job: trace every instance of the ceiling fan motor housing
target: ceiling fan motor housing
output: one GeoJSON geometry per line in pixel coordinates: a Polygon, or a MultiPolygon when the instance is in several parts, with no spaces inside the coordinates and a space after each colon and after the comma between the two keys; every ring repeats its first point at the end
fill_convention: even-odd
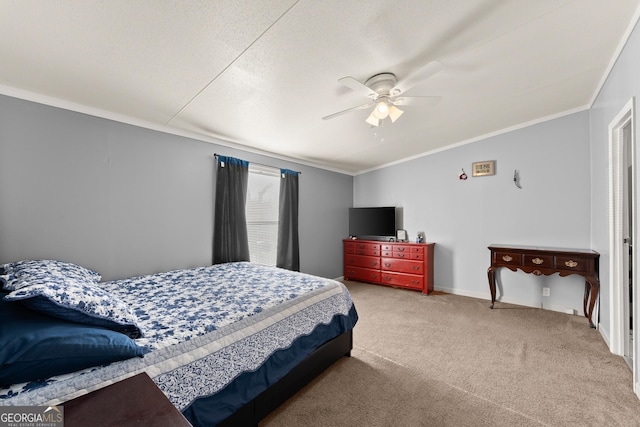
{"type": "Polygon", "coordinates": [[[391,73],[381,73],[373,76],[368,79],[364,84],[379,95],[390,95],[390,91],[396,84],[397,80],[395,75],[391,73]]]}

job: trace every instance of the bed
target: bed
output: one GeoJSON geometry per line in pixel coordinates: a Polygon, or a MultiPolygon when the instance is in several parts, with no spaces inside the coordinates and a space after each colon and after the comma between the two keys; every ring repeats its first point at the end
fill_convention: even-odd
{"type": "Polygon", "coordinates": [[[0,404],[13,406],[56,405],[145,371],[193,425],[253,425],[339,358],[350,354],[353,328],[357,321],[357,313],[347,289],[339,282],[301,273],[244,262],[214,265],[102,283],[97,273],[79,266],[58,261],[38,260],[4,265],[0,317],[0,404]]]}

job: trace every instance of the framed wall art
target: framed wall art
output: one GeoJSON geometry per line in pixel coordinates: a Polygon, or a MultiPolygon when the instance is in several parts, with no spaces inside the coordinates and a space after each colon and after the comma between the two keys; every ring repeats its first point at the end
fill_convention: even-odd
{"type": "Polygon", "coordinates": [[[472,163],[472,176],[475,177],[496,175],[496,160],[491,161],[486,161],[476,162],[472,163]]]}

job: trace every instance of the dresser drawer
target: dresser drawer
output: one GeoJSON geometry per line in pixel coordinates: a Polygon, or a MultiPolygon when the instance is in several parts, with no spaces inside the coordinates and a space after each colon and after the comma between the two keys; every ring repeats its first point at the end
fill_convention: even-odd
{"type": "Polygon", "coordinates": [[[404,260],[396,258],[381,258],[381,269],[404,273],[424,275],[424,263],[418,261],[404,260]]]}
{"type": "Polygon", "coordinates": [[[354,242],[355,248],[357,250],[369,250],[373,249],[378,250],[380,249],[380,244],[364,242],[354,242]]]}
{"type": "Polygon", "coordinates": [[[411,256],[412,255],[408,252],[398,252],[394,251],[393,253],[393,257],[399,259],[404,259],[409,260],[411,256]]]}
{"type": "Polygon", "coordinates": [[[380,244],[364,243],[355,242],[354,253],[356,254],[363,255],[376,256],[380,256],[380,244]]]}
{"type": "Polygon", "coordinates": [[[524,254],[523,265],[544,268],[554,268],[554,261],[553,256],[549,255],[524,254]]]}
{"type": "Polygon", "coordinates": [[[555,256],[555,268],[570,271],[577,271],[582,272],[587,271],[589,263],[589,259],[578,257],[569,257],[555,256]]]}
{"type": "Polygon", "coordinates": [[[409,254],[411,251],[411,246],[403,245],[394,245],[393,250],[394,252],[405,253],[409,254]]]}
{"type": "Polygon", "coordinates": [[[393,251],[391,250],[385,250],[383,246],[383,249],[381,251],[381,257],[393,257],[393,251]]]}
{"type": "Polygon", "coordinates": [[[346,255],[344,261],[345,265],[376,269],[380,269],[380,258],[372,256],[352,255],[346,255]]]}
{"type": "Polygon", "coordinates": [[[419,276],[408,274],[398,273],[385,271],[381,271],[381,283],[388,285],[395,286],[412,289],[416,289],[420,290],[423,289],[424,281],[424,276],[419,276]]]}
{"type": "Polygon", "coordinates": [[[345,266],[344,273],[344,278],[347,280],[359,280],[370,283],[380,283],[380,271],[360,267],[352,266],[345,266]]]}
{"type": "Polygon", "coordinates": [[[518,253],[506,252],[495,252],[494,255],[495,259],[494,260],[494,264],[499,265],[506,265],[504,266],[511,265],[518,266],[522,265],[522,254],[518,253]]]}

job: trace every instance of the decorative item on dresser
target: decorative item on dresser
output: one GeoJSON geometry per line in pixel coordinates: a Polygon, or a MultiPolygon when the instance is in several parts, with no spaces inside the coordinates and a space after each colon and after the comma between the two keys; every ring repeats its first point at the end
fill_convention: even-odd
{"type": "Polygon", "coordinates": [[[537,276],[558,273],[562,277],[574,274],[585,277],[585,291],[583,301],[584,316],[588,318],[591,327],[595,328],[592,317],[595,302],[598,297],[600,284],[599,279],[599,253],[593,250],[504,245],[493,244],[487,248],[491,251],[491,264],[488,270],[488,278],[491,296],[491,302],[490,309],[494,307],[496,296],[495,274],[498,268],[505,267],[513,271],[520,270],[537,276]]]}
{"type": "Polygon", "coordinates": [[[383,242],[378,241],[345,239],[343,243],[344,251],[344,279],[361,281],[365,282],[421,291],[425,294],[430,294],[433,290],[433,258],[435,243],[383,242]]]}

